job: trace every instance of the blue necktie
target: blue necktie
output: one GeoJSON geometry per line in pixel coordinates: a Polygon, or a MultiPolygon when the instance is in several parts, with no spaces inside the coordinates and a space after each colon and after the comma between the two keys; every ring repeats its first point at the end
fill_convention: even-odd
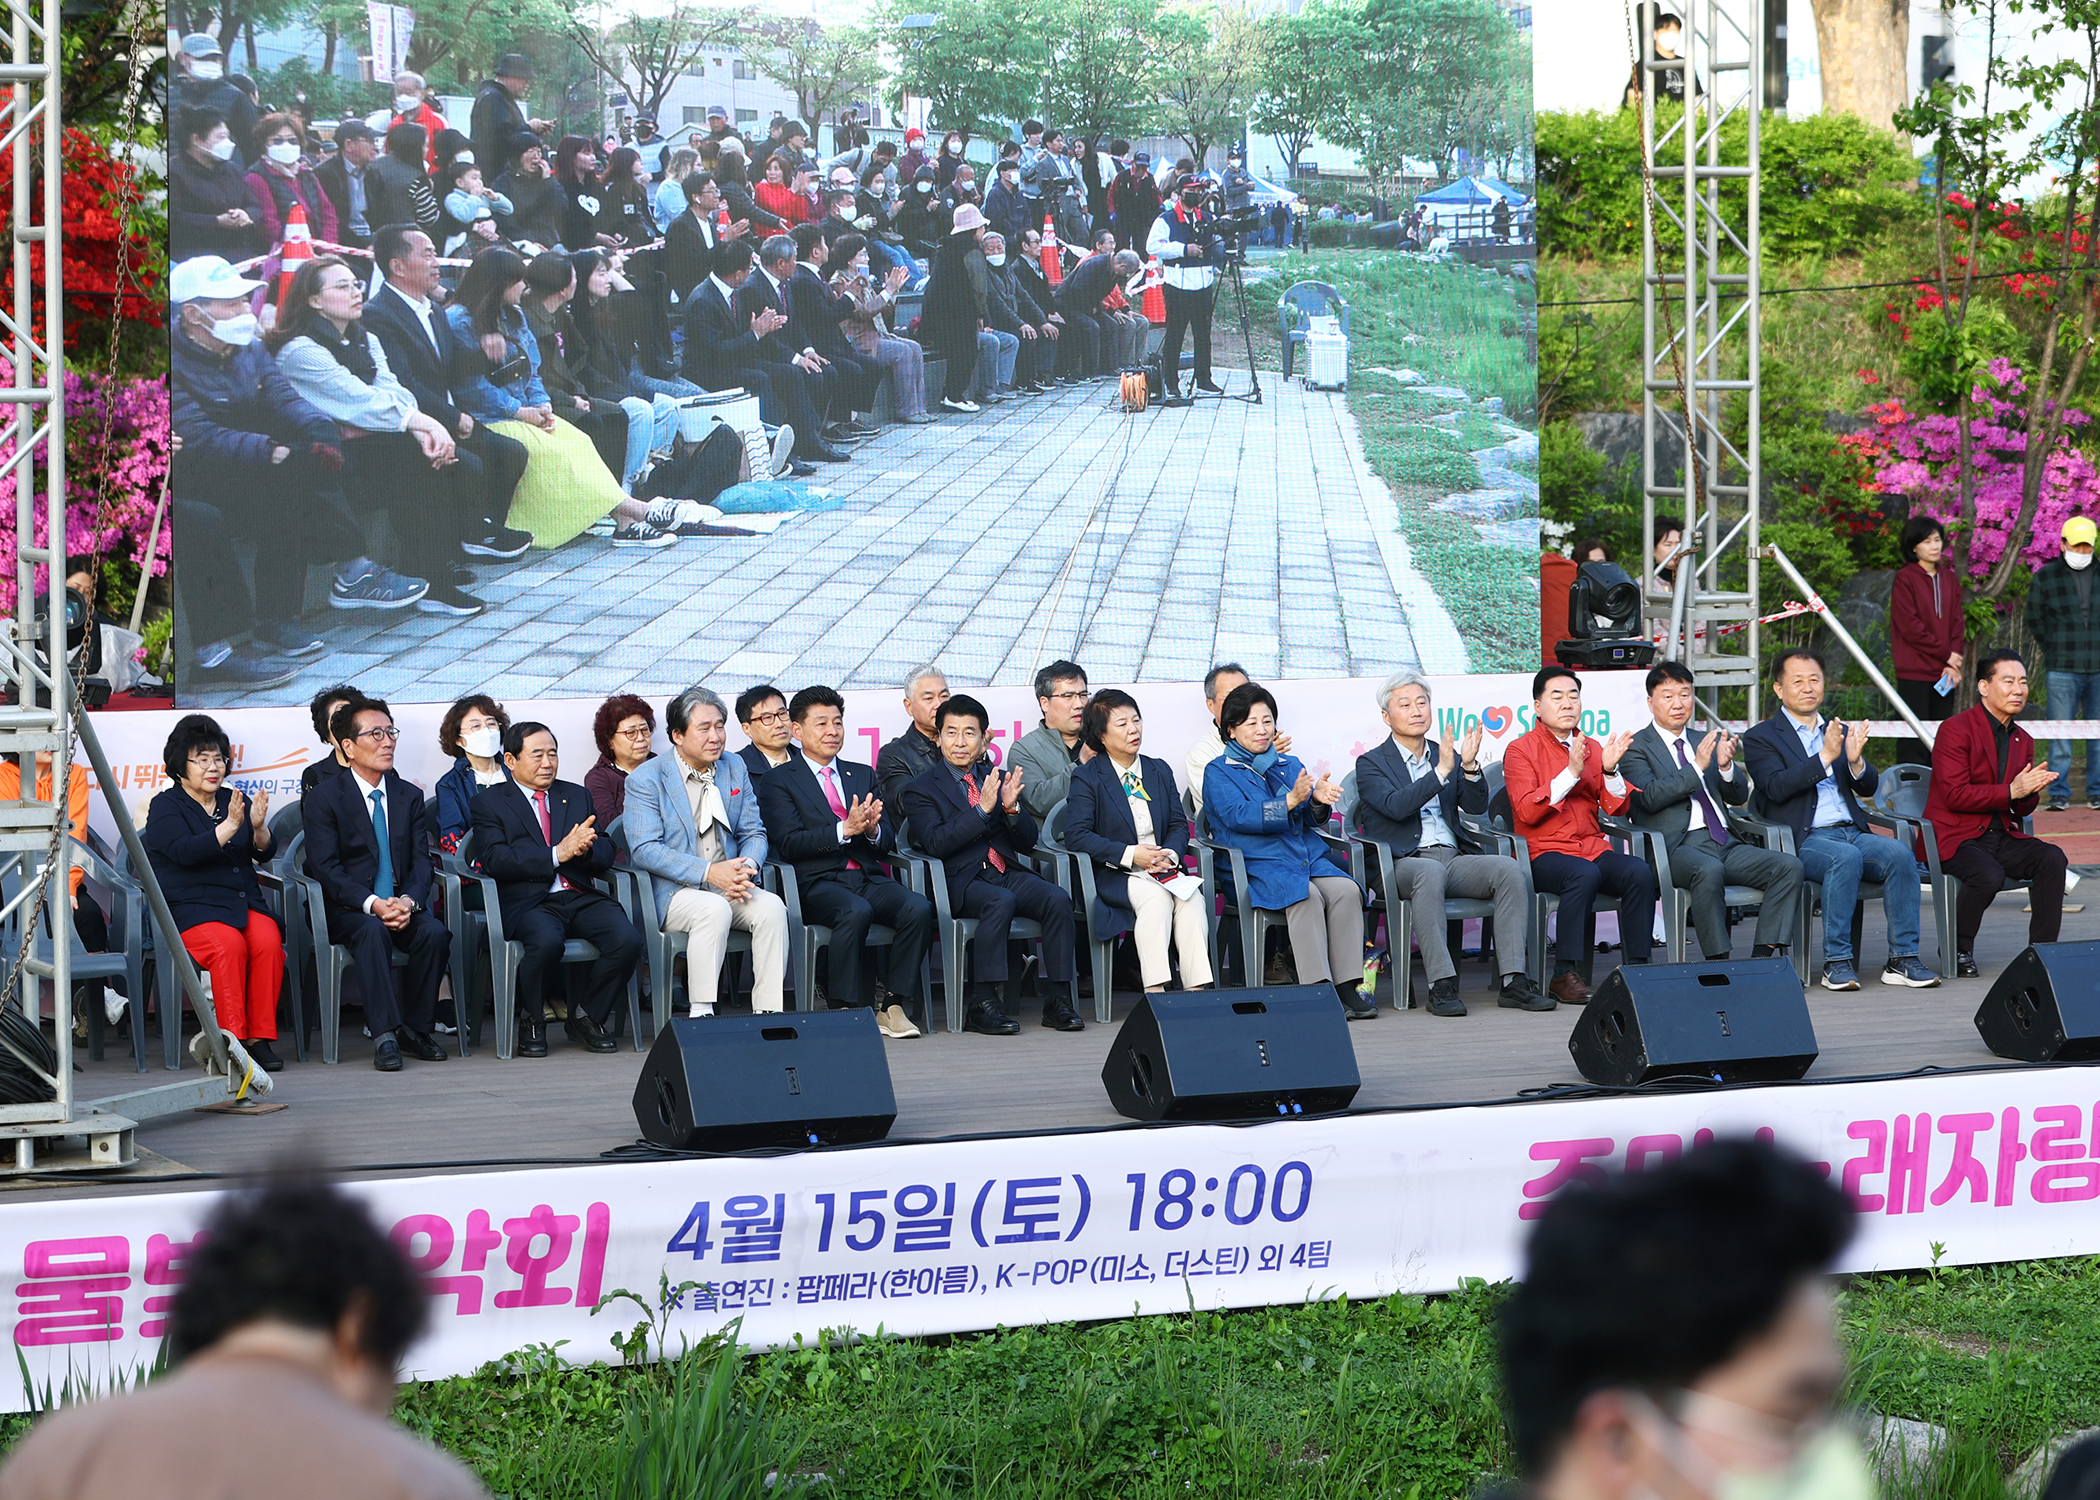
{"type": "Polygon", "coordinates": [[[373,894],[382,899],[391,899],[395,894],[395,874],[391,855],[390,838],[384,803],[384,787],[369,794],[374,808],[374,830],[378,845],[378,861],[373,894]]]}

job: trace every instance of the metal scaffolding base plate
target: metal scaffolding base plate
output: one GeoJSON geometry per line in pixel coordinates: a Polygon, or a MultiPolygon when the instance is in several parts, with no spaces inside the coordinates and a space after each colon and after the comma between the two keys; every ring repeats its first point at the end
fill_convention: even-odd
{"type": "Polygon", "coordinates": [[[126,1116],[99,1114],[68,1122],[45,1122],[0,1126],[0,1173],[100,1171],[136,1167],[135,1122],[126,1116]]]}

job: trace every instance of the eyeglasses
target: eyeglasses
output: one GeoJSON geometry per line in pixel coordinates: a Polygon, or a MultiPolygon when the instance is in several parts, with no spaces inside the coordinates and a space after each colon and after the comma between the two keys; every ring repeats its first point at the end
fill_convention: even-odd
{"type": "Polygon", "coordinates": [[[753,722],[773,726],[784,724],[790,721],[790,714],[786,709],[753,715],[753,722]]]}
{"type": "Polygon", "coordinates": [[[1083,689],[1079,690],[1046,695],[1050,701],[1069,702],[1086,700],[1089,696],[1088,690],[1083,689]]]}
{"type": "Polygon", "coordinates": [[[617,736],[630,739],[646,740],[651,737],[652,731],[650,727],[643,725],[631,727],[623,727],[613,731],[617,736]]]}
{"type": "Polygon", "coordinates": [[[223,770],[230,764],[225,757],[217,754],[191,755],[187,764],[200,770],[223,770]]]}
{"type": "Polygon", "coordinates": [[[392,742],[399,739],[401,731],[392,725],[373,728],[353,734],[350,739],[372,739],[378,741],[392,742]]]}

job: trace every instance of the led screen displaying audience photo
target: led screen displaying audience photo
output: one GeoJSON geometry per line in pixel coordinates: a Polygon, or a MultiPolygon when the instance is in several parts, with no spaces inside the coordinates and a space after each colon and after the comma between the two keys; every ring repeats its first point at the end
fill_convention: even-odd
{"type": "Polygon", "coordinates": [[[400,703],[443,704],[474,690],[517,702],[772,681],[890,691],[929,660],[959,685],[1018,686],[1061,657],[1103,682],[1193,684],[1221,660],[1273,681],[1498,672],[1536,665],[1539,528],[1530,7],[1505,0],[1340,0],[1262,19],[1128,7],[1146,38],[1089,52],[1090,8],[1049,0],[1017,56],[989,6],[931,5],[933,42],[904,47],[871,11],[782,26],[760,6],[684,36],[577,32],[553,0],[523,0],[501,24],[455,5],[290,15],[229,57],[210,34],[173,35],[170,194],[177,698],[184,709],[292,705],[342,680],[400,703]]]}

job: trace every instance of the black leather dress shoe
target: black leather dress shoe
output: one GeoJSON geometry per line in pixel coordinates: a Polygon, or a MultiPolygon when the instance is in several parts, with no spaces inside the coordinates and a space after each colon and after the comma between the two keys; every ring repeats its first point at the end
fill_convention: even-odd
{"type": "Polygon", "coordinates": [[[808,462],[819,462],[838,463],[847,461],[850,456],[845,450],[820,439],[812,439],[807,444],[798,446],[794,456],[808,462]]]}
{"type": "Polygon", "coordinates": [[[1223,387],[1207,380],[1198,380],[1195,385],[1195,389],[1212,394],[1223,394],[1223,387]]]}
{"type": "Polygon", "coordinates": [[[430,1035],[403,1025],[394,1032],[401,1050],[405,1056],[431,1062],[441,1062],[447,1059],[446,1050],[430,1035]]]}
{"type": "Polygon", "coordinates": [[[996,1036],[1010,1036],[1018,1034],[1020,1026],[992,1004],[972,1006],[964,1021],[962,1029],[967,1032],[996,1036]]]}
{"type": "Polygon", "coordinates": [[[788,477],[805,478],[813,476],[819,472],[816,465],[797,458],[792,460],[787,471],[788,477]]]}
{"type": "Polygon", "coordinates": [[[1067,999],[1057,998],[1046,1003],[1042,1011],[1041,1025],[1049,1029],[1064,1032],[1080,1032],[1086,1029],[1085,1023],[1067,999]]]}
{"type": "Polygon", "coordinates": [[[399,1046],[393,1035],[389,1034],[380,1038],[375,1048],[374,1065],[376,1070],[384,1072],[398,1072],[402,1070],[403,1062],[399,1046]]]}
{"type": "Polygon", "coordinates": [[[519,1020],[516,1052],[518,1056],[526,1057],[543,1058],[549,1054],[545,1035],[544,1021],[521,1019],[519,1020]]]}
{"type": "Polygon", "coordinates": [[[257,1067],[268,1073],[277,1073],[285,1067],[283,1060],[275,1052],[268,1039],[255,1039],[241,1043],[257,1067]]]}
{"type": "Polygon", "coordinates": [[[1377,1015],[1375,1000],[1366,999],[1357,988],[1342,992],[1342,999],[1345,1009],[1346,1018],[1351,1021],[1375,1019],[1377,1015]]]}
{"type": "Polygon", "coordinates": [[[590,1052],[604,1054],[616,1052],[619,1045],[606,1030],[580,1011],[573,1011],[566,1024],[571,1039],[579,1042],[590,1052]]]}

